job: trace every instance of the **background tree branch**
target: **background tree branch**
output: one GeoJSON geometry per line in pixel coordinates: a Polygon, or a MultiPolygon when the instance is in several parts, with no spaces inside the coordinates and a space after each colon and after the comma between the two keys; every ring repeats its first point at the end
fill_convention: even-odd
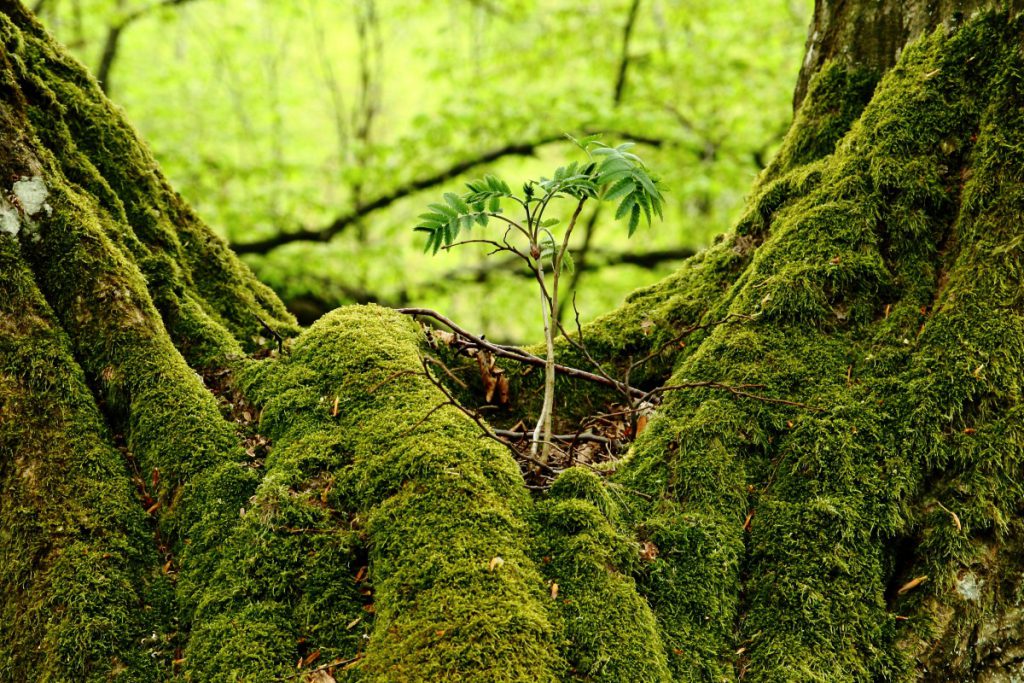
{"type": "MultiPolygon", "coordinates": [[[[286,244],[303,241],[326,242],[373,212],[385,208],[402,199],[423,190],[438,186],[474,169],[510,156],[533,156],[542,146],[566,140],[565,135],[560,133],[539,138],[533,141],[511,143],[459,162],[433,174],[404,184],[335,218],[330,224],[317,228],[306,228],[291,232],[283,232],[261,240],[232,244],[233,251],[242,254],[251,253],[264,254],[286,244]]],[[[666,140],[624,132],[609,132],[611,134],[654,147],[660,147],[666,144],[666,140]]]]}

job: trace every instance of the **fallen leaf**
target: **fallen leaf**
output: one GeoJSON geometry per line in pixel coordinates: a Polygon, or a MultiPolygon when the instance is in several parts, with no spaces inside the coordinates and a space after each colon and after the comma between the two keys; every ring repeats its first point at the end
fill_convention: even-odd
{"type": "Polygon", "coordinates": [[[646,319],[640,323],[640,325],[642,332],[647,337],[652,331],[655,326],[654,322],[648,319],[646,319]]]}
{"type": "Polygon", "coordinates": [[[339,410],[339,397],[335,396],[331,413],[332,417],[337,417],[339,410]]]}
{"type": "Polygon", "coordinates": [[[504,564],[504,560],[499,556],[494,556],[490,561],[488,567],[489,571],[493,572],[496,569],[500,567],[504,564]]]}
{"type": "Polygon", "coordinates": [[[952,511],[948,511],[952,518],[953,523],[958,531],[962,531],[962,524],[960,519],[956,513],[952,511]]]}
{"type": "Polygon", "coordinates": [[[740,647],[742,648],[737,649],[735,653],[737,655],[741,655],[745,652],[747,648],[745,647],[740,647]]]}
{"type": "Polygon", "coordinates": [[[923,583],[928,580],[927,574],[913,578],[898,589],[897,595],[901,595],[919,586],[923,583]]]}
{"type": "Polygon", "coordinates": [[[446,630],[441,629],[443,630],[436,630],[434,634],[438,637],[442,637],[446,634],[446,630]]]}
{"type": "Polygon", "coordinates": [[[648,423],[648,417],[644,415],[640,415],[637,419],[636,434],[638,436],[644,431],[648,423]]]}
{"type": "Polygon", "coordinates": [[[361,566],[354,578],[354,582],[358,583],[362,582],[366,577],[368,569],[367,566],[361,566]]]}
{"type": "Polygon", "coordinates": [[[744,531],[749,532],[751,528],[752,524],[752,520],[756,511],[752,508],[748,513],[746,517],[742,528],[744,531]]]}
{"type": "Polygon", "coordinates": [[[641,543],[641,559],[645,561],[650,562],[657,558],[659,551],[656,545],[648,540],[641,543]]]}
{"type": "Polygon", "coordinates": [[[350,630],[353,628],[361,621],[362,617],[358,617],[348,623],[346,627],[346,630],[350,630]]]}
{"type": "Polygon", "coordinates": [[[974,428],[965,428],[962,433],[969,435],[974,434],[978,431],[974,428]]]}
{"type": "Polygon", "coordinates": [[[551,585],[551,599],[556,599],[558,595],[559,588],[558,584],[553,582],[551,585]]]}
{"type": "Polygon", "coordinates": [[[497,383],[498,391],[498,401],[500,405],[507,405],[510,400],[510,387],[509,382],[505,374],[501,373],[498,377],[497,383]]]}

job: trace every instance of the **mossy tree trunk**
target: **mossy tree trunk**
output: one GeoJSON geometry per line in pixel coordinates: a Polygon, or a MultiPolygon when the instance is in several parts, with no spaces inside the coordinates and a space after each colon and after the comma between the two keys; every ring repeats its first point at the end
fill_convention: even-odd
{"type": "MultiPolygon", "coordinates": [[[[301,333],[282,306],[172,192],[142,143],[88,74],[51,40],[18,1],[0,2],[0,680],[94,681],[447,680],[763,681],[1016,680],[1024,674],[1024,408],[1024,99],[1024,23],[1004,13],[973,15],[977,2],[821,2],[815,15],[797,117],[781,152],[756,185],[747,213],[731,234],[584,331],[591,354],[612,366],[642,356],[689,327],[704,326],[634,379],[648,386],[699,382],[757,385],[756,396],[708,388],[672,391],[612,477],[568,469],[543,496],[530,494],[510,453],[492,442],[419,371],[425,341],[413,322],[376,306],[339,309],[301,333]],[[872,40],[865,27],[896,16],[907,29],[872,40]]],[[[595,388],[562,378],[560,414],[584,413],[603,398],[595,388]]],[[[509,369],[519,404],[530,404],[536,379],[509,369]]],[[[565,346],[560,360],[581,361],[565,346]]]]}

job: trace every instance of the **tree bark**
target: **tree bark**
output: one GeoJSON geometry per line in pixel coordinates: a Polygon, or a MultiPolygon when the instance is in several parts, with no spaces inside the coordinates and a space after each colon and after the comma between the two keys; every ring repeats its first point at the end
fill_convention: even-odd
{"type": "MultiPolygon", "coordinates": [[[[0,0],[0,613],[0,681],[458,680],[463,681],[1013,681],[1024,672],[1024,406],[1024,220],[1021,19],[946,3],[896,3],[819,2],[796,119],[779,154],[762,175],[735,230],[583,331],[587,354],[562,342],[559,363],[585,367],[588,354],[609,370],[631,368],[634,385],[663,390],[664,400],[625,456],[608,473],[569,467],[544,493],[531,494],[510,451],[481,436],[480,424],[424,373],[432,348],[417,325],[396,312],[374,306],[339,308],[304,330],[169,187],[146,148],[88,74],[52,40],[19,1],[0,0]]],[[[562,376],[556,409],[561,421],[587,416],[613,398],[607,389],[562,376]]],[[[528,410],[537,404],[539,373],[505,365],[512,405],[528,410]]]]}

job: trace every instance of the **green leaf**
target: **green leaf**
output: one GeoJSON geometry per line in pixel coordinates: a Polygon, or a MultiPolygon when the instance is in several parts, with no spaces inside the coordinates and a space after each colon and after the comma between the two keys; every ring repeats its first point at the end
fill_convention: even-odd
{"type": "Polygon", "coordinates": [[[450,192],[444,194],[444,197],[448,204],[458,212],[462,214],[469,213],[469,207],[458,195],[450,192]]]}
{"type": "Polygon", "coordinates": [[[628,230],[628,236],[631,237],[635,232],[639,224],[640,216],[640,208],[637,204],[633,204],[630,215],[628,230]]]}
{"type": "Polygon", "coordinates": [[[495,195],[490,198],[488,205],[488,210],[492,213],[498,213],[501,209],[500,198],[495,195]]]}
{"type": "Polygon", "coordinates": [[[562,267],[570,272],[574,272],[575,268],[575,264],[570,250],[566,249],[562,256],[562,267]]]}
{"type": "Polygon", "coordinates": [[[624,198],[617,208],[614,219],[619,220],[623,218],[635,207],[636,197],[635,193],[631,193],[624,198]]]}
{"type": "Polygon", "coordinates": [[[624,177],[610,187],[603,197],[604,201],[614,201],[634,191],[636,186],[631,177],[624,177]]]}
{"type": "Polygon", "coordinates": [[[540,226],[545,228],[550,227],[556,225],[560,223],[560,219],[556,218],[549,218],[543,220],[540,225],[540,226]]]}

